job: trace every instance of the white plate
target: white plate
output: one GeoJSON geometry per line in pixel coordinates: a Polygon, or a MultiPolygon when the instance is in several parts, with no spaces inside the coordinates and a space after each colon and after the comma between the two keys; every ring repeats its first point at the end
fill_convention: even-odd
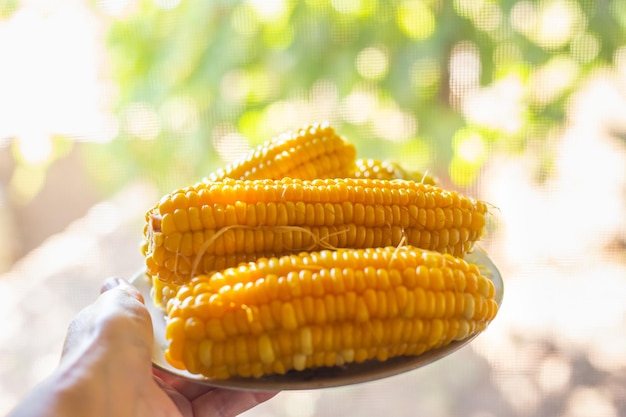
{"type": "MultiPolygon", "coordinates": [[[[165,319],[163,311],[155,306],[152,301],[151,290],[151,285],[143,270],[133,277],[132,282],[142,293],[150,312],[153,324],[155,341],[152,360],[154,366],[165,372],[196,383],[218,387],[242,390],[267,391],[315,389],[341,386],[371,381],[399,374],[422,367],[451,354],[471,342],[477,335],[462,341],[457,341],[443,347],[430,351],[418,356],[412,356],[391,358],[384,362],[373,360],[358,364],[349,364],[345,366],[302,371],[292,371],[284,375],[266,376],[259,378],[233,378],[225,380],[211,379],[174,368],[166,360],[164,354],[167,347],[167,342],[165,338],[165,319]]],[[[503,296],[503,282],[500,274],[496,267],[483,250],[477,249],[466,256],[466,260],[483,267],[481,272],[494,283],[496,293],[495,300],[500,306],[503,296]]]]}

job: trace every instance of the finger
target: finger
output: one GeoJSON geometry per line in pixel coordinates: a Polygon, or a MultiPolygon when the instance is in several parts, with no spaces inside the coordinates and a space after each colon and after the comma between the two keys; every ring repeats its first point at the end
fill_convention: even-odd
{"type": "Polygon", "coordinates": [[[103,283],[101,295],[90,305],[86,307],[77,314],[69,327],[63,351],[64,354],[73,347],[79,345],[83,342],[94,343],[96,339],[100,345],[110,347],[114,343],[123,343],[123,346],[141,346],[147,351],[151,352],[153,339],[152,324],[149,313],[146,309],[141,293],[127,282],[118,278],[110,278],[103,283]]]}
{"type": "Polygon", "coordinates": [[[160,369],[153,367],[152,373],[156,377],[161,380],[166,384],[174,389],[190,401],[195,399],[202,395],[206,394],[207,392],[215,390],[216,388],[206,385],[186,380],[178,376],[173,375],[160,369]]]}
{"type": "Polygon", "coordinates": [[[114,289],[119,289],[125,292],[129,295],[138,300],[142,303],[146,303],[140,291],[125,280],[117,277],[112,277],[105,280],[100,290],[101,294],[114,289]]]}
{"type": "Polygon", "coordinates": [[[116,277],[111,277],[106,279],[102,285],[100,292],[101,293],[103,293],[109,290],[111,290],[118,287],[119,286],[123,283],[123,279],[116,277]]]}
{"type": "Polygon", "coordinates": [[[170,386],[160,378],[157,376],[153,376],[154,380],[158,386],[171,400],[179,411],[182,416],[192,416],[192,409],[191,404],[187,398],[182,394],[175,389],[170,386]]]}
{"type": "Polygon", "coordinates": [[[222,389],[216,389],[199,397],[191,403],[192,405],[195,417],[234,417],[270,399],[275,396],[278,392],[262,392],[234,391],[222,389]]]}
{"type": "Polygon", "coordinates": [[[151,354],[153,339],[153,331],[151,318],[140,294],[136,289],[126,282],[121,282],[119,286],[101,294],[94,304],[97,314],[94,321],[94,326],[101,334],[104,341],[119,341],[138,346],[144,346],[151,354]]]}

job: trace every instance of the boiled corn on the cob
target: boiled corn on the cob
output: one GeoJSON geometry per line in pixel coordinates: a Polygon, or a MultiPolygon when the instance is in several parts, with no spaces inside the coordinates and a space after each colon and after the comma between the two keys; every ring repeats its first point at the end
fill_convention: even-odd
{"type": "Polygon", "coordinates": [[[352,178],[364,178],[388,180],[400,179],[416,181],[432,185],[437,185],[436,180],[430,175],[416,171],[410,171],[406,170],[399,164],[395,162],[387,160],[368,159],[360,158],[355,161],[354,169],[347,175],[352,178]]]}
{"type": "Polygon", "coordinates": [[[308,179],[344,177],[353,169],[356,156],[355,147],[341,138],[329,124],[312,124],[294,132],[287,132],[272,139],[260,145],[238,161],[208,176],[207,182],[215,182],[226,178],[241,179],[281,179],[285,177],[308,179]]]}
{"type": "Polygon", "coordinates": [[[390,357],[419,354],[471,336],[485,328],[496,315],[498,309],[493,282],[482,276],[477,266],[450,255],[405,246],[356,250],[321,251],[259,260],[211,275],[198,276],[182,287],[169,305],[166,336],[170,344],[165,356],[172,365],[210,378],[255,377],[271,374],[283,374],[289,371],[357,363],[372,359],[383,361],[390,357]]]}
{"type": "Polygon", "coordinates": [[[437,187],[412,181],[397,180],[393,181],[362,179],[329,179],[308,181],[286,178],[282,180],[263,180],[247,181],[226,179],[216,183],[203,182],[165,196],[160,203],[146,214],[145,238],[148,242],[145,253],[147,273],[165,282],[184,283],[194,274],[205,273],[233,266],[264,256],[276,256],[308,250],[317,250],[325,248],[361,248],[391,246],[407,244],[462,257],[484,233],[486,208],[485,203],[437,187]]]}
{"type": "MultiPolygon", "coordinates": [[[[302,128],[294,132],[287,132],[265,142],[254,149],[238,161],[209,175],[204,181],[209,182],[215,182],[225,178],[242,179],[280,179],[286,177],[306,179],[328,178],[345,176],[356,169],[355,163],[356,153],[354,146],[344,140],[326,123],[315,123],[302,128]]],[[[156,277],[152,277],[153,284],[152,295],[154,304],[163,308],[178,289],[178,285],[171,282],[165,282],[156,277]]],[[[148,247],[148,241],[144,239],[142,251],[146,255],[148,247]]],[[[239,260],[253,260],[247,256],[239,260]]]]}

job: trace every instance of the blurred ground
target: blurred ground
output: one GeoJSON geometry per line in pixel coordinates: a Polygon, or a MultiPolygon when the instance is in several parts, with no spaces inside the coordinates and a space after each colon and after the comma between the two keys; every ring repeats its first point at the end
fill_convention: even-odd
{"type": "MultiPolygon", "coordinates": [[[[378,416],[388,413],[395,416],[468,417],[512,416],[617,417],[626,414],[626,148],[624,140],[614,133],[624,132],[625,97],[616,86],[601,80],[589,87],[572,108],[568,128],[559,141],[559,154],[551,177],[539,184],[533,178],[535,158],[531,150],[523,159],[494,155],[473,193],[493,204],[493,233],[482,243],[500,268],[505,281],[504,304],[493,325],[470,346],[430,366],[403,375],[360,385],[315,391],[284,392],[270,402],[248,412],[248,416],[312,417],[317,416],[378,416]]],[[[103,278],[110,275],[131,277],[143,264],[138,249],[144,210],[160,196],[142,184],[133,184],[109,201],[95,202],[83,183],[79,168],[71,159],[60,160],[48,179],[50,190],[41,194],[49,197],[30,209],[12,213],[15,236],[25,236],[24,241],[38,243],[0,277],[0,315],[11,319],[2,321],[0,336],[0,413],[8,411],[23,394],[52,370],[57,363],[66,327],[74,313],[94,299],[103,278]],[[57,210],[67,210],[65,219],[76,218],[60,231],[44,228],[46,223],[57,210]],[[29,224],[42,224],[38,238],[21,234],[29,224]]]]}
{"type": "MultiPolygon", "coordinates": [[[[80,160],[79,144],[75,150],[54,163],[46,173],[45,182],[40,192],[26,205],[18,204],[7,195],[4,199],[4,204],[0,203],[0,223],[5,231],[10,237],[1,244],[4,250],[0,251],[5,256],[4,260],[0,257],[0,271],[6,270],[13,261],[21,258],[41,244],[46,237],[61,232],[74,220],[86,214],[89,208],[98,202],[101,197],[84,173],[84,161],[80,160]]],[[[11,149],[7,147],[0,147],[0,161],[3,161],[0,170],[0,181],[4,184],[8,184],[15,165],[11,159],[11,149]]],[[[8,189],[4,190],[0,189],[0,197],[3,192],[9,193],[8,189]]]]}

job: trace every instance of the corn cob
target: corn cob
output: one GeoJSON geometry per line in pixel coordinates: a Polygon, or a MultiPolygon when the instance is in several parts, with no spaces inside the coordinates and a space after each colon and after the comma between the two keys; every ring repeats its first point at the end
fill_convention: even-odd
{"type": "Polygon", "coordinates": [[[154,305],[158,307],[163,310],[165,310],[168,303],[176,294],[180,288],[180,285],[178,284],[167,282],[161,280],[157,277],[149,276],[150,281],[152,285],[151,288],[151,297],[154,305]]]}
{"type": "Polygon", "coordinates": [[[392,181],[361,179],[331,179],[308,181],[286,178],[282,180],[264,180],[246,181],[225,179],[221,182],[212,184],[202,183],[179,190],[163,198],[155,208],[147,212],[144,233],[148,243],[145,257],[148,274],[166,282],[182,283],[188,281],[193,274],[205,273],[237,265],[263,256],[267,257],[326,248],[359,248],[393,246],[407,244],[460,256],[468,252],[484,232],[486,208],[485,203],[437,187],[411,181],[392,181]]]}
{"type": "Polygon", "coordinates": [[[356,151],[353,145],[343,140],[328,123],[311,125],[293,132],[287,132],[272,139],[260,145],[238,161],[208,176],[206,181],[211,182],[219,181],[225,178],[242,179],[280,179],[287,177],[306,179],[345,177],[353,167],[356,156],[356,151]]]}
{"type": "MultiPolygon", "coordinates": [[[[326,123],[322,124],[312,124],[294,132],[287,132],[269,140],[262,144],[235,163],[213,173],[206,178],[205,182],[215,182],[225,178],[242,179],[279,179],[286,177],[309,179],[339,177],[344,176],[354,169],[356,151],[353,145],[345,141],[337,135],[332,127],[326,123]]],[[[152,277],[153,283],[152,295],[154,304],[163,308],[178,289],[177,284],[162,281],[156,277],[152,277]]],[[[148,242],[144,239],[142,253],[146,255],[148,248],[148,242]]],[[[240,260],[253,260],[250,256],[240,260]]]]}
{"type": "Polygon", "coordinates": [[[480,274],[478,267],[450,255],[405,246],[381,248],[330,250],[265,259],[210,275],[198,276],[182,287],[170,305],[166,333],[169,344],[166,357],[173,366],[212,378],[223,379],[235,376],[252,377],[361,362],[374,359],[381,361],[397,356],[416,355],[469,337],[483,330],[498,312],[493,283],[480,274]]]}
{"type": "Polygon", "coordinates": [[[437,185],[436,181],[432,176],[416,171],[408,171],[395,162],[387,160],[367,159],[360,158],[355,161],[354,169],[347,176],[351,178],[366,178],[388,180],[399,179],[410,180],[432,185],[437,185]]]}

